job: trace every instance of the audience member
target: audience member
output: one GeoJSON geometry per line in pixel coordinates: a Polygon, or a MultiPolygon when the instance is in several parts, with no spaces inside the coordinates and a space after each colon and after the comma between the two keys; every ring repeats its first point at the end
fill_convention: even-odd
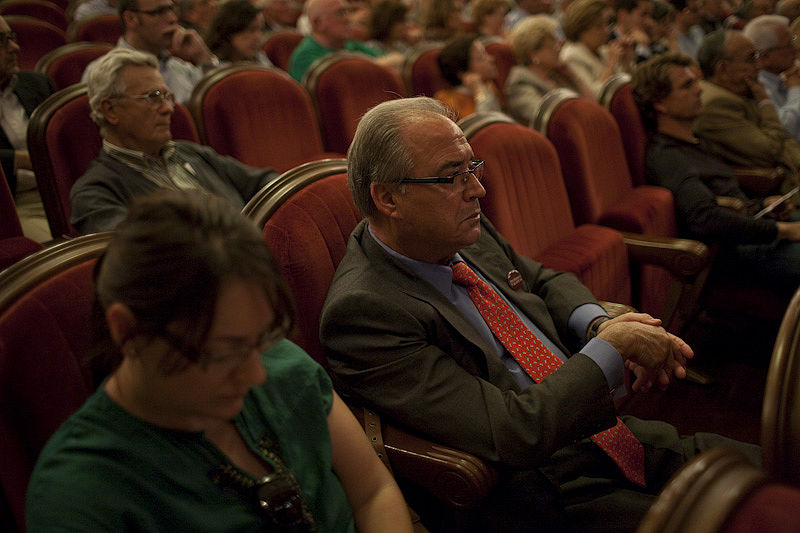
{"type": "Polygon", "coordinates": [[[371,40],[369,44],[382,50],[386,53],[395,52],[405,53],[416,42],[410,31],[410,24],[407,19],[409,9],[407,5],[399,0],[381,0],[372,8],[369,24],[369,31],[371,40]]]}
{"type": "Polygon", "coordinates": [[[783,294],[792,294],[800,283],[800,233],[800,222],[779,222],[766,218],[753,218],[754,214],[764,206],[761,202],[749,199],[741,190],[731,168],[710,150],[706,143],[693,134],[693,123],[702,110],[701,89],[696,80],[693,60],[685,55],[669,54],[644,63],[634,72],[632,85],[633,93],[651,134],[647,155],[648,178],[650,182],[667,188],[673,193],[679,229],[683,236],[722,245],[715,261],[715,269],[752,285],[764,285],[773,287],[783,294]]]}
{"type": "Polygon", "coordinates": [[[464,0],[428,0],[423,17],[423,41],[444,42],[458,35],[464,31],[464,23],[462,12],[464,5],[464,0]]]}
{"type": "Polygon", "coordinates": [[[528,16],[539,14],[549,15],[553,13],[554,4],[553,0],[515,0],[515,5],[505,17],[505,29],[510,32],[519,21],[528,16]]]}
{"type": "Polygon", "coordinates": [[[388,67],[398,68],[402,59],[402,54],[386,54],[361,42],[350,39],[349,8],[347,3],[343,0],[308,0],[305,7],[312,29],[311,34],[305,37],[291,55],[289,63],[289,73],[296,81],[301,81],[306,71],[317,59],[338,50],[349,50],[363,53],[371,57],[378,58],[378,62],[388,67]]]}
{"type": "Polygon", "coordinates": [[[47,76],[36,72],[19,70],[18,59],[20,48],[16,36],[4,18],[0,17],[0,164],[8,182],[10,191],[15,194],[19,178],[23,179],[28,187],[34,187],[36,183],[32,173],[32,168],[27,143],[27,129],[30,116],[36,107],[55,91],[53,83],[47,76]]]}
{"type": "Polygon", "coordinates": [[[705,35],[703,28],[699,25],[702,19],[700,8],[701,4],[701,0],[670,0],[675,9],[675,25],[678,35],[679,51],[693,58],[697,59],[697,52],[704,39],[705,35]]]}
{"type": "Polygon", "coordinates": [[[276,176],[274,171],[246,166],[232,158],[219,155],[210,148],[185,141],[173,141],[170,128],[175,99],[158,72],[155,58],[149,54],[123,49],[115,49],[103,56],[89,78],[88,93],[92,119],[99,125],[104,147],[84,175],[74,184],[70,193],[71,222],[81,234],[112,230],[126,216],[132,198],[160,189],[202,189],[225,198],[239,210],[259,189],[276,176]]]}
{"type": "Polygon", "coordinates": [[[649,36],[651,40],[650,48],[651,56],[659,55],[668,51],[677,51],[679,47],[677,31],[674,24],[675,18],[675,9],[670,3],[660,0],[653,0],[653,6],[652,17],[653,23],[647,30],[649,36]]]}
{"type": "Polygon", "coordinates": [[[753,42],[757,54],[758,80],[763,86],[777,109],[779,120],[789,134],[796,140],[800,140],[800,69],[795,65],[796,53],[789,27],[789,19],[778,15],[763,15],[748,22],[743,31],[744,35],[753,42]]]}
{"type": "Polygon", "coordinates": [[[445,103],[462,118],[478,112],[501,111],[499,92],[493,81],[498,73],[494,59],[486,50],[484,46],[476,36],[466,36],[454,39],[442,49],[437,57],[437,62],[443,76],[453,87],[437,91],[434,97],[445,103]]]}
{"type": "Polygon", "coordinates": [[[615,16],[615,24],[612,26],[610,40],[621,40],[630,43],[634,48],[636,62],[649,58],[651,54],[650,47],[650,40],[647,30],[653,24],[652,17],[652,0],[614,0],[615,16]]]}
{"type": "Polygon", "coordinates": [[[517,63],[510,71],[505,83],[506,107],[509,113],[519,122],[526,125],[531,124],[539,109],[543,96],[548,92],[558,87],[567,87],[590,99],[594,97],[590,88],[580,81],[568,64],[559,59],[562,42],[557,33],[558,24],[556,20],[546,15],[536,15],[522,20],[512,30],[510,39],[517,63]]]}
{"type": "Polygon", "coordinates": [[[412,531],[409,514],[397,485],[374,452],[358,422],[333,389],[326,372],[301,349],[284,338],[293,322],[291,297],[257,228],[226,201],[199,193],[166,191],[136,202],[110,242],[95,271],[94,329],[97,333],[96,350],[114,369],[87,402],[61,426],[43,449],[30,481],[26,512],[28,532],[85,531],[231,532],[236,531],[412,531]]]}
{"type": "MultiPolygon", "coordinates": [[[[203,75],[203,70],[218,65],[218,59],[209,51],[200,35],[195,30],[188,30],[180,26],[176,14],[176,6],[172,0],[119,0],[119,13],[123,24],[124,32],[117,42],[117,48],[147,52],[157,57],[159,72],[176,99],[182,103],[188,102],[194,87],[203,75]],[[180,58],[189,58],[192,63],[180,58]]],[[[99,60],[95,60],[87,66],[81,81],[86,82],[99,60]]]]}
{"type": "Polygon", "coordinates": [[[254,62],[262,65],[273,66],[262,49],[262,31],[264,23],[264,17],[261,10],[253,5],[249,0],[229,0],[220,7],[212,21],[206,35],[206,43],[209,48],[221,61],[220,65],[244,61],[254,62]]]}
{"type": "Polygon", "coordinates": [[[265,0],[262,5],[262,8],[265,19],[264,31],[295,31],[297,20],[300,14],[300,3],[290,0],[265,0]]]}
{"type": "Polygon", "coordinates": [[[618,39],[606,44],[609,31],[609,18],[611,14],[607,4],[604,0],[576,0],[568,9],[562,28],[567,41],[562,49],[560,57],[572,70],[584,85],[590,88],[597,98],[604,83],[614,74],[630,70],[634,60],[634,52],[632,43],[623,39],[618,39]]]}
{"type": "Polygon", "coordinates": [[[118,12],[118,0],[87,0],[87,1],[79,3],[75,9],[72,18],[73,22],[77,22],[98,16],[110,14],[114,14],[118,12]]]}
{"type": "Polygon", "coordinates": [[[198,34],[203,35],[207,30],[217,10],[217,0],[178,0],[178,21],[181,26],[187,29],[195,30],[198,34]]]}
{"type": "Polygon", "coordinates": [[[724,28],[725,21],[730,16],[732,11],[730,3],[726,0],[704,0],[701,4],[701,20],[700,24],[705,34],[724,28]]]}
{"type": "Polygon", "coordinates": [[[775,14],[786,17],[790,23],[799,17],[800,17],[800,0],[779,0],[776,6],[775,14]]]}
{"type": "Polygon", "coordinates": [[[504,38],[508,32],[505,27],[505,18],[510,9],[508,0],[474,0],[470,5],[472,23],[477,33],[483,37],[487,37],[504,38]]]}
{"type": "Polygon", "coordinates": [[[348,178],[355,203],[365,218],[352,233],[322,310],[320,331],[330,365],[343,391],[391,418],[435,440],[471,452],[499,466],[498,484],[466,523],[473,531],[634,531],[663,483],[690,457],[713,445],[727,445],[743,450],[758,465],[760,448],[706,433],[683,438],[667,423],[617,417],[611,395],[622,386],[625,361],[638,376],[633,389],[642,390],[656,384],[666,387],[671,377],[683,377],[690,347],[660,327],[660,321],[645,314],[630,313],[610,320],[588,290],[571,274],[557,272],[517,254],[481,213],[479,200],[487,193],[480,181],[484,170],[445,106],[430,98],[413,98],[381,103],[363,116],[348,154],[348,178]]]}
{"type": "MultiPolygon", "coordinates": [[[[706,140],[716,153],[725,159],[729,164],[748,167],[773,167],[784,165],[794,172],[800,163],[800,146],[785,130],[779,120],[776,110],[763,86],[758,82],[756,52],[752,42],[738,30],[720,30],[707,35],[698,52],[698,62],[704,77],[701,82],[703,107],[695,125],[695,133],[699,137],[706,140]]],[[[796,179],[786,181],[784,188],[790,186],[796,179]]]]}

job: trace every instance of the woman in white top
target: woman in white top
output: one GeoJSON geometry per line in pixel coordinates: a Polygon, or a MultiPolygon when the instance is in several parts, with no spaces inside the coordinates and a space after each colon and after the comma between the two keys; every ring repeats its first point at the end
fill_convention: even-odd
{"type": "Polygon", "coordinates": [[[563,31],[567,41],[560,53],[560,59],[569,65],[581,81],[591,89],[594,96],[598,97],[603,84],[613,75],[619,72],[629,71],[633,65],[634,55],[633,43],[624,39],[618,39],[606,44],[609,32],[609,23],[610,9],[604,0],[577,0],[568,9],[563,24],[563,31]]]}

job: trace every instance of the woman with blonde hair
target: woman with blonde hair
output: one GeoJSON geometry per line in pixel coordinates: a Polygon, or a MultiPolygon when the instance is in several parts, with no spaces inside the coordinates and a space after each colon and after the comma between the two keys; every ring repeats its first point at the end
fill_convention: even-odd
{"type": "Polygon", "coordinates": [[[595,97],[599,96],[603,84],[613,75],[619,72],[631,70],[634,60],[634,43],[628,39],[618,39],[606,44],[609,32],[610,9],[604,0],[577,0],[568,9],[562,26],[567,42],[561,51],[560,58],[569,65],[581,81],[592,90],[595,97]]]}
{"type": "Polygon", "coordinates": [[[515,25],[510,37],[512,47],[518,63],[511,70],[505,84],[506,106],[508,112],[519,122],[528,125],[534,118],[539,108],[542,98],[548,91],[560,87],[567,87],[586,97],[592,97],[592,92],[575,74],[569,66],[558,58],[562,43],[557,33],[558,23],[551,17],[544,15],[534,15],[523,19],[515,25]]]}

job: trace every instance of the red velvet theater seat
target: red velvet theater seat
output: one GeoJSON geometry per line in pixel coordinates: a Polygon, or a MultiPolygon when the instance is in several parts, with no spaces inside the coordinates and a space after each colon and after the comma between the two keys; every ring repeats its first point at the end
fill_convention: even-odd
{"type": "Polygon", "coordinates": [[[270,61],[277,67],[285,71],[288,71],[290,57],[294,50],[304,38],[303,34],[293,31],[280,31],[269,34],[261,48],[265,53],[270,61]]]}
{"type": "Polygon", "coordinates": [[[624,73],[612,77],[604,86],[601,92],[600,103],[607,108],[615,119],[619,128],[626,158],[632,181],[635,187],[646,183],[645,161],[648,137],[638,109],[632,95],[629,75],[624,73]]]}
{"type": "Polygon", "coordinates": [[[406,54],[401,73],[407,94],[411,96],[426,96],[433,97],[438,90],[450,88],[450,83],[444,78],[438,65],[437,58],[443,45],[428,43],[417,46],[406,54]]]}
{"type": "Polygon", "coordinates": [[[231,156],[249,165],[273,168],[282,172],[305,162],[326,157],[342,157],[343,154],[325,153],[316,117],[310,96],[302,86],[282,71],[259,66],[239,64],[212,71],[195,88],[189,105],[203,142],[222,154],[231,156]]]}
{"type": "Polygon", "coordinates": [[[12,195],[1,167],[0,170],[0,271],[25,257],[41,249],[42,245],[23,236],[22,228],[20,224],[12,195]]]}
{"type": "Polygon", "coordinates": [[[62,30],[66,31],[68,23],[67,16],[63,8],[51,2],[43,0],[5,0],[0,3],[0,16],[6,17],[7,16],[16,15],[32,17],[50,24],[62,30]]]}
{"type": "Polygon", "coordinates": [[[115,46],[119,38],[123,33],[122,23],[118,14],[107,14],[93,17],[73,23],[68,30],[68,38],[70,42],[88,41],[89,42],[104,42],[115,46]]]}
{"type": "Polygon", "coordinates": [[[515,123],[504,115],[474,115],[460,122],[476,156],[486,161],[484,183],[487,193],[481,201],[482,210],[519,253],[534,258],[550,268],[575,273],[598,299],[631,304],[631,284],[627,251],[621,234],[608,228],[591,224],[575,225],[563,181],[558,157],[551,143],[539,133],[515,123]]]}
{"type": "Polygon", "coordinates": [[[302,83],[310,93],[316,109],[325,148],[330,152],[345,154],[352,140],[359,120],[365,112],[379,103],[406,96],[400,78],[393,72],[375,63],[372,59],[360,54],[348,52],[336,52],[322,57],[311,65],[303,77],[302,83]]]}
{"type": "Polygon", "coordinates": [[[24,531],[24,507],[27,484],[39,452],[51,435],[86,399],[94,389],[91,374],[82,362],[89,345],[89,329],[88,322],[93,295],[92,271],[95,261],[107,244],[111,234],[95,234],[58,244],[26,258],[0,274],[0,488],[0,529],[7,531],[24,531]],[[10,515],[3,515],[4,508],[10,515]]]}
{"type": "Polygon", "coordinates": [[[36,71],[49,76],[53,81],[57,90],[63,89],[69,86],[80,82],[83,73],[87,65],[112,49],[112,45],[107,43],[87,42],[75,42],[59,47],[43,56],[36,64],[36,71]]]}

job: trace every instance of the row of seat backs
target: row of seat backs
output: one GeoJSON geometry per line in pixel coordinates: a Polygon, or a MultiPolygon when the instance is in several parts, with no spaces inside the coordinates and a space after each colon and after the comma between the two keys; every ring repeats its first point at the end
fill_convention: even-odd
{"type": "Polygon", "coordinates": [[[48,23],[62,30],[66,31],[69,23],[68,17],[64,8],[52,2],[44,0],[3,0],[0,4],[0,16],[25,16],[34,18],[48,23]]]}

